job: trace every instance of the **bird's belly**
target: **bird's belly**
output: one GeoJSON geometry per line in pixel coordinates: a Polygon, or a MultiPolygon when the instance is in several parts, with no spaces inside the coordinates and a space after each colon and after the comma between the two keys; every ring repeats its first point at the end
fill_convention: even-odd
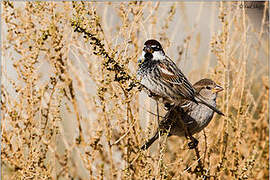
{"type": "MultiPolygon", "coordinates": [[[[205,128],[210,122],[212,118],[214,113],[213,110],[212,110],[207,107],[203,105],[199,108],[201,109],[199,110],[203,112],[199,112],[196,114],[191,114],[191,117],[196,120],[196,123],[198,125],[190,130],[192,134],[198,133],[199,132],[205,128]]],[[[193,112],[195,112],[194,110],[193,112]]]]}
{"type": "MultiPolygon", "coordinates": [[[[188,121],[187,119],[186,121],[186,126],[192,135],[199,132],[205,128],[210,122],[212,118],[214,113],[213,110],[212,110],[207,107],[203,105],[199,105],[196,107],[196,111],[194,108],[193,110],[189,115],[188,121]]],[[[170,132],[170,134],[175,135],[180,137],[185,135],[185,131],[184,127],[177,125],[175,126],[173,126],[170,132]]],[[[184,121],[179,117],[175,120],[180,121],[184,121]]]]}
{"type": "Polygon", "coordinates": [[[170,95],[171,94],[173,94],[169,87],[162,84],[158,83],[158,81],[154,79],[151,79],[147,77],[143,77],[145,78],[142,78],[141,83],[145,88],[152,93],[157,96],[161,98],[159,99],[162,99],[162,101],[171,102],[173,102],[173,100],[170,95]]]}

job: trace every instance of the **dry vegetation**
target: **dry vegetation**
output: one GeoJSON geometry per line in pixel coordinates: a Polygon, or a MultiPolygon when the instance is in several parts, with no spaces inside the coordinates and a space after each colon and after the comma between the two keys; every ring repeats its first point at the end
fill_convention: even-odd
{"type": "Polygon", "coordinates": [[[268,179],[269,159],[269,131],[268,127],[269,113],[269,85],[268,68],[269,48],[268,33],[264,27],[268,23],[265,9],[258,31],[252,25],[244,10],[235,3],[211,3],[217,13],[207,19],[200,19],[200,12],[196,12],[192,22],[188,22],[187,6],[196,5],[201,10],[207,3],[165,3],[141,2],[105,3],[73,2],[2,2],[2,63],[1,106],[2,115],[1,128],[2,132],[1,161],[2,179],[179,179],[209,178],[214,179],[268,179]],[[140,152],[139,148],[152,133],[156,127],[156,117],[146,111],[155,112],[155,103],[143,93],[139,91],[136,80],[137,59],[141,52],[143,42],[149,37],[156,38],[161,41],[166,52],[180,64],[192,82],[203,77],[210,77],[225,88],[218,98],[219,108],[227,115],[223,117],[216,115],[205,131],[197,135],[201,159],[205,170],[203,175],[196,171],[197,160],[194,151],[187,148],[187,139],[177,137],[163,138],[146,152],[140,152]],[[218,22],[218,26],[211,25],[211,42],[202,41],[202,31],[197,25],[206,21],[211,24],[211,18],[218,22]],[[201,57],[197,50],[203,46],[207,48],[201,57]],[[185,37],[183,41],[174,40],[181,33],[185,37]],[[180,19],[177,24],[172,21],[176,18],[180,19]],[[178,28],[180,23],[184,29],[178,28]]]}

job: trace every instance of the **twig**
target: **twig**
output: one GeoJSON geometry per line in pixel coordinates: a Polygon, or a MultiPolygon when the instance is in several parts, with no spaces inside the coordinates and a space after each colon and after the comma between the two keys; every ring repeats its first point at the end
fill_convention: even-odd
{"type": "Polygon", "coordinates": [[[164,116],[160,116],[152,112],[148,110],[145,111],[155,116],[159,116],[159,117],[164,118],[164,116]]]}
{"type": "Polygon", "coordinates": [[[198,166],[200,170],[200,171],[202,174],[203,176],[203,164],[202,164],[199,152],[198,147],[194,147],[196,148],[193,150],[195,150],[198,161],[198,166]]]}
{"type": "Polygon", "coordinates": [[[203,166],[205,163],[205,161],[207,149],[207,137],[204,129],[203,131],[205,142],[205,146],[204,155],[203,166]]]}
{"type": "Polygon", "coordinates": [[[113,143],[112,145],[116,145],[117,144],[127,135],[128,135],[128,134],[132,128],[135,124],[136,120],[135,120],[131,126],[126,133],[113,143]]]}
{"type": "MultiPolygon", "coordinates": [[[[185,133],[187,136],[188,137],[189,137],[195,147],[194,148],[197,158],[198,164],[197,168],[198,166],[199,170],[203,176],[203,165],[201,161],[201,159],[198,148],[197,146],[198,142],[192,135],[188,129],[188,128],[185,123],[185,117],[186,119],[185,113],[182,108],[180,108],[182,112],[181,113],[181,119],[180,117],[181,121],[180,122],[182,127],[184,128],[185,133]]],[[[175,108],[174,106],[173,108],[175,108]]]]}

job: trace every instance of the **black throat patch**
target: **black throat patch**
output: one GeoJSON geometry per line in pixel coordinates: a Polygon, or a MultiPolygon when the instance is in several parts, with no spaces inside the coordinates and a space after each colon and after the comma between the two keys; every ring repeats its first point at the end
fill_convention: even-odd
{"type": "Polygon", "coordinates": [[[151,53],[147,53],[144,55],[145,59],[150,60],[153,58],[153,54],[151,53]]]}

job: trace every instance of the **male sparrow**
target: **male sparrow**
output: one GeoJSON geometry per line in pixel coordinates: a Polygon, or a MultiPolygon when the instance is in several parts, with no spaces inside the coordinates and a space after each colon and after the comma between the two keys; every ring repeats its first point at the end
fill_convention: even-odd
{"type": "Polygon", "coordinates": [[[224,115],[221,111],[204,101],[204,99],[196,92],[194,88],[185,76],[172,60],[167,56],[165,54],[160,43],[153,39],[145,41],[143,50],[141,58],[138,59],[139,67],[137,73],[137,78],[141,80],[141,84],[147,91],[149,96],[157,100],[162,100],[165,105],[173,103],[174,105],[178,105],[180,103],[184,100],[189,100],[195,102],[196,104],[200,103],[207,106],[219,114],[224,115]]]}
{"type": "MultiPolygon", "coordinates": [[[[141,148],[141,149],[145,150],[149,148],[153,142],[159,138],[159,134],[163,135],[168,132],[168,136],[175,135],[180,137],[183,136],[187,136],[185,129],[186,128],[188,132],[192,135],[199,132],[207,126],[213,117],[214,111],[205,106],[201,104],[197,104],[194,102],[186,101],[167,112],[165,116],[159,124],[159,131],[157,130],[154,136],[145,143],[141,148]]],[[[209,79],[202,79],[194,84],[194,89],[195,87],[196,92],[202,96],[206,102],[216,108],[216,100],[218,92],[222,91],[224,89],[213,81],[209,79]]],[[[197,142],[199,141],[194,138],[197,142]]]]}

